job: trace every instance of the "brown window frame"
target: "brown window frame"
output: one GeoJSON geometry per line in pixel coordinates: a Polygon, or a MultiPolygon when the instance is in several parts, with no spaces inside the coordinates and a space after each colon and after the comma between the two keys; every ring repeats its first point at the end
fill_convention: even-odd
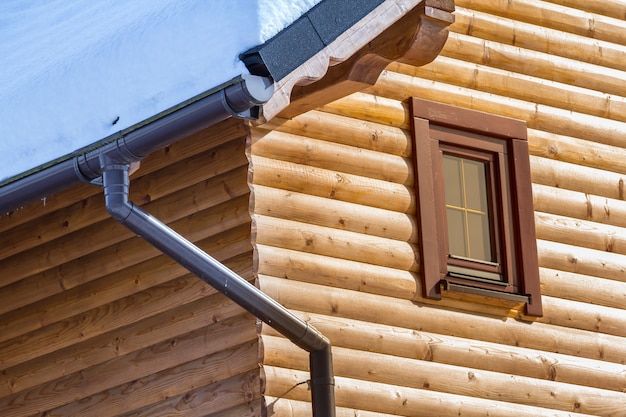
{"type": "Polygon", "coordinates": [[[441,299],[441,287],[449,291],[457,291],[524,302],[527,316],[542,316],[538,261],[526,123],[518,120],[416,98],[411,99],[415,182],[416,186],[419,249],[423,294],[426,298],[441,299]],[[496,260],[494,265],[450,256],[448,248],[448,232],[443,175],[443,152],[464,158],[486,161],[492,244],[496,260]],[[501,279],[494,279],[496,273],[501,279]]]}

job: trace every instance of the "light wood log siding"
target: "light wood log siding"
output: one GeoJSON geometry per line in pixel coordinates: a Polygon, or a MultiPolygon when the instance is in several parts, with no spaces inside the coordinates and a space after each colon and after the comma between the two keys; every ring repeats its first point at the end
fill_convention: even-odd
{"type": "MultiPolygon", "coordinates": [[[[103,207],[102,189],[83,184],[0,218],[0,416],[13,416],[206,416],[260,416],[262,412],[262,377],[259,361],[260,349],[255,318],[110,218],[103,207]]],[[[246,278],[253,279],[249,208],[248,163],[245,154],[246,131],[241,121],[228,121],[184,140],[148,157],[131,179],[131,199],[246,278]]]]}
{"type": "MultiPolygon", "coordinates": [[[[396,63],[390,64],[375,86],[290,120],[276,119],[250,132],[256,267],[261,288],[325,333],[334,344],[338,415],[469,416],[523,416],[626,416],[626,192],[626,5],[621,1],[456,0],[456,22],[441,55],[431,64],[418,68],[396,63]],[[531,321],[521,315],[518,303],[447,294],[440,303],[421,299],[415,219],[416,204],[411,161],[411,145],[407,99],[413,96],[525,120],[528,126],[544,317],[531,321]]],[[[268,399],[275,416],[310,416],[308,404],[306,355],[264,326],[265,366],[268,399]]]]}

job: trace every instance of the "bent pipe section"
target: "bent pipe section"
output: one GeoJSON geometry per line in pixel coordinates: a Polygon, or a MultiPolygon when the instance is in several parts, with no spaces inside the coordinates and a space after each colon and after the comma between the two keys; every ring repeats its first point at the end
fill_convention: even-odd
{"type": "Polygon", "coordinates": [[[312,326],[296,316],[256,287],[245,280],[141,208],[128,201],[129,179],[127,164],[113,160],[106,155],[101,155],[102,180],[107,211],[118,221],[209,284],[252,314],[281,333],[310,354],[310,372],[311,394],[314,417],[335,417],[334,380],[331,347],[329,340],[312,326]]]}
{"type": "Polygon", "coordinates": [[[91,182],[101,177],[100,155],[105,154],[113,159],[127,163],[139,161],[151,153],[205,128],[231,117],[256,118],[259,106],[271,98],[273,91],[273,82],[270,78],[244,74],[237,82],[125,134],[118,133],[110,142],[99,148],[64,161],[13,182],[0,187],[0,216],[36,200],[64,190],[81,182],[91,182]]]}

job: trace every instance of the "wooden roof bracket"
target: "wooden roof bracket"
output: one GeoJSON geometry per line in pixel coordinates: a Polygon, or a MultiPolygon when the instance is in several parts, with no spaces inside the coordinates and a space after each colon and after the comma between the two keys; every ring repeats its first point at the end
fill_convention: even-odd
{"type": "Polygon", "coordinates": [[[256,123],[260,124],[277,116],[290,118],[361,90],[375,83],[383,70],[392,60],[417,66],[425,65],[435,59],[443,47],[448,37],[448,26],[454,22],[454,0],[403,0],[392,2],[386,1],[329,45],[288,75],[275,83],[276,91],[272,99],[263,106],[263,115],[256,123]],[[379,34],[372,39],[372,33],[379,34]]]}

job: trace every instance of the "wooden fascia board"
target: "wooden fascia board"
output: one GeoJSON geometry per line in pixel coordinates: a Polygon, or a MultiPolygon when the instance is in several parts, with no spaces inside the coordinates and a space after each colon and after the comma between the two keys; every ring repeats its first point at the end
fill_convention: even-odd
{"type": "Polygon", "coordinates": [[[435,59],[443,47],[448,35],[448,26],[454,22],[454,5],[452,0],[387,0],[336,39],[330,44],[275,84],[275,94],[263,107],[263,115],[256,123],[263,123],[277,116],[290,118],[360,90],[375,83],[383,69],[393,60],[417,66],[425,65],[435,59]]]}

